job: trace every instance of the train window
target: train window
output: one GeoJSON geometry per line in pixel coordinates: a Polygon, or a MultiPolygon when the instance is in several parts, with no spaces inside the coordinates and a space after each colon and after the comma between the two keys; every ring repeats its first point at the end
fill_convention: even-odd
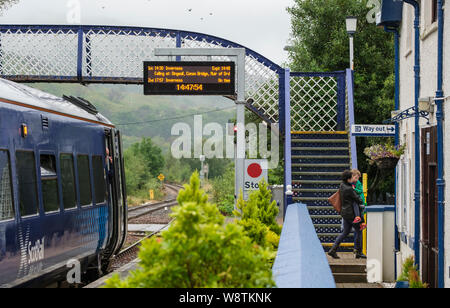
{"type": "Polygon", "coordinates": [[[0,221],[8,220],[14,218],[15,215],[14,208],[13,196],[12,191],[11,178],[10,161],[9,152],[7,151],[0,150],[0,221]]]}
{"type": "Polygon", "coordinates": [[[81,206],[91,205],[92,201],[91,180],[90,176],[89,159],[88,155],[78,155],[77,158],[78,181],[78,185],[80,192],[80,202],[81,206]]]}
{"type": "Polygon", "coordinates": [[[43,203],[45,212],[53,212],[59,210],[59,203],[58,182],[56,170],[56,160],[54,155],[40,155],[40,167],[41,175],[42,193],[43,203]]]}
{"type": "Polygon", "coordinates": [[[103,161],[103,157],[101,156],[94,156],[92,157],[93,169],[94,183],[95,191],[95,200],[96,204],[104,203],[106,198],[106,181],[103,161]]]}
{"type": "Polygon", "coordinates": [[[24,216],[34,215],[38,213],[38,200],[37,196],[36,173],[36,168],[34,152],[20,151],[16,151],[16,157],[17,175],[18,179],[20,214],[24,216]]]}
{"type": "Polygon", "coordinates": [[[61,176],[62,184],[63,200],[64,208],[67,209],[75,208],[77,205],[76,191],[75,182],[75,177],[74,166],[73,155],[69,154],[61,154],[60,159],[61,176]]]}

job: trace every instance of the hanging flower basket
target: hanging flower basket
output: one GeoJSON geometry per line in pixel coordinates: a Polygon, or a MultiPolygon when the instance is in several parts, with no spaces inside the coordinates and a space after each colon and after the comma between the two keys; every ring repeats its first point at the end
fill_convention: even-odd
{"type": "Polygon", "coordinates": [[[396,166],[400,157],[404,153],[405,145],[401,146],[394,147],[394,146],[390,144],[382,145],[378,144],[372,146],[365,149],[364,152],[369,158],[370,164],[376,164],[379,169],[383,170],[390,169],[394,169],[396,166]]]}
{"type": "Polygon", "coordinates": [[[386,169],[395,169],[397,165],[399,158],[391,157],[385,157],[387,158],[382,158],[376,159],[374,160],[378,168],[381,169],[385,170],[386,169]]]}

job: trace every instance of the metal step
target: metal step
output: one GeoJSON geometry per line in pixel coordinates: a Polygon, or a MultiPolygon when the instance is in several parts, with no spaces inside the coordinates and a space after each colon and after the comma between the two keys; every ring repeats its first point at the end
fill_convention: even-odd
{"type": "Polygon", "coordinates": [[[318,164],[312,163],[308,164],[302,163],[296,163],[292,164],[292,167],[307,167],[326,168],[336,168],[340,167],[345,168],[350,167],[350,164],[345,163],[341,164],[335,163],[337,164],[318,164]]]}
{"type": "Polygon", "coordinates": [[[319,176],[338,176],[342,175],[342,172],[293,172],[290,174],[295,175],[302,175],[319,176]]]}
{"type": "Polygon", "coordinates": [[[342,183],[342,181],[338,180],[293,180],[292,183],[299,184],[315,184],[334,185],[342,183]]]}
{"type": "Polygon", "coordinates": [[[292,155],[292,159],[348,159],[350,158],[349,155],[292,155]]]}
{"type": "MultiPolygon", "coordinates": [[[[342,233],[317,233],[318,237],[326,237],[324,236],[331,237],[337,237],[342,233]]],[[[350,233],[349,233],[348,237],[350,237],[354,236],[354,233],[352,232],[350,233]]]]}
{"type": "Polygon", "coordinates": [[[292,143],[348,143],[348,139],[291,139],[292,143]]]}
{"type": "Polygon", "coordinates": [[[326,197],[293,197],[293,200],[296,201],[328,201],[328,198],[326,197]]]}
{"type": "Polygon", "coordinates": [[[293,151],[347,151],[350,149],[347,147],[294,147],[290,149],[293,151]]]}
{"type": "Polygon", "coordinates": [[[307,206],[308,209],[313,210],[332,210],[335,209],[331,206],[307,206]]]}
{"type": "Polygon", "coordinates": [[[341,228],[341,224],[322,224],[324,225],[315,224],[314,227],[320,228],[318,227],[331,228],[341,228]]]}
{"type": "Polygon", "coordinates": [[[336,191],[336,189],[307,189],[299,188],[295,188],[291,190],[297,192],[301,192],[305,193],[307,192],[318,193],[324,192],[335,193],[336,191]]]}
{"type": "Polygon", "coordinates": [[[321,218],[326,219],[326,218],[333,219],[341,219],[341,216],[339,215],[310,215],[311,220],[312,219],[316,218],[317,219],[323,219],[321,218]]]}

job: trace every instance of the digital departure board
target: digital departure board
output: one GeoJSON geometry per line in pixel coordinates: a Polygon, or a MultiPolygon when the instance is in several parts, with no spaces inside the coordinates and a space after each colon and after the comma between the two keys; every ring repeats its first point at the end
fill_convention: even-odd
{"type": "Polygon", "coordinates": [[[155,61],[144,62],[144,95],[235,95],[235,62],[187,62],[179,61],[175,62],[155,61]]]}

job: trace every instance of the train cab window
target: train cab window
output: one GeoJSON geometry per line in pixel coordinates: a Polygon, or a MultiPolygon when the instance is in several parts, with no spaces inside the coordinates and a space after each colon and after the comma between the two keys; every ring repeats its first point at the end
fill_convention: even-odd
{"type": "Polygon", "coordinates": [[[93,170],[94,181],[95,195],[95,200],[96,204],[104,203],[106,198],[106,182],[104,166],[103,161],[103,157],[101,156],[93,156],[92,158],[93,170]]]}
{"type": "Polygon", "coordinates": [[[92,198],[91,183],[89,163],[89,157],[86,155],[78,155],[77,158],[78,181],[78,185],[80,192],[80,202],[81,206],[86,206],[92,204],[92,198]]]}
{"type": "Polygon", "coordinates": [[[40,170],[41,174],[42,194],[44,208],[45,212],[54,212],[59,210],[59,204],[58,181],[56,169],[56,160],[54,155],[40,155],[40,170]]]}
{"type": "Polygon", "coordinates": [[[69,154],[61,154],[60,159],[61,176],[62,184],[62,188],[64,209],[69,209],[77,207],[77,202],[75,182],[74,162],[73,155],[69,154]]]}
{"type": "Polygon", "coordinates": [[[38,205],[36,175],[36,168],[35,157],[34,152],[22,151],[16,151],[16,161],[18,182],[19,196],[19,201],[20,215],[25,216],[34,215],[38,213],[38,205]]]}
{"type": "Polygon", "coordinates": [[[13,219],[15,215],[13,197],[12,189],[11,180],[10,159],[8,151],[0,150],[0,222],[6,220],[13,219]]]}

